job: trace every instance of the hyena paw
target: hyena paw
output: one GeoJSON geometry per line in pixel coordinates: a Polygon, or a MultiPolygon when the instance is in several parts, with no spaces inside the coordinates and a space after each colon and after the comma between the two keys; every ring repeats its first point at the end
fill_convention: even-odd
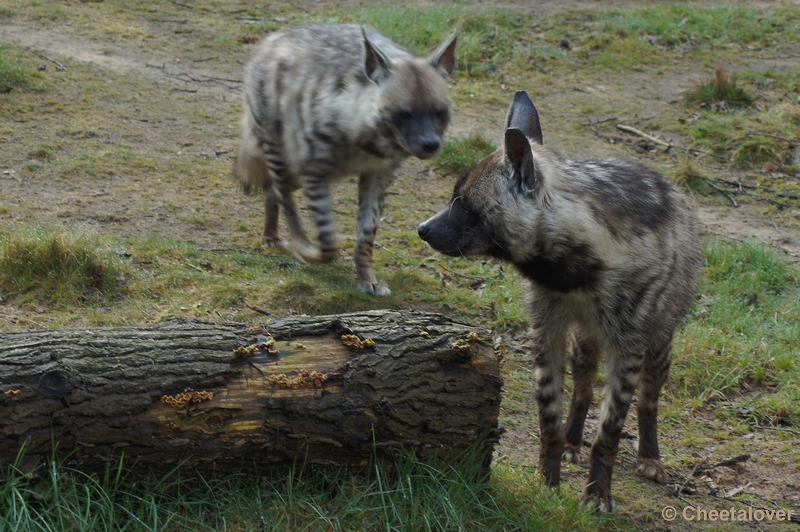
{"type": "Polygon", "coordinates": [[[358,290],[364,293],[381,297],[390,295],[391,291],[385,283],[379,283],[359,282],[358,286],[358,290]]]}
{"type": "Polygon", "coordinates": [[[581,505],[590,510],[598,514],[606,514],[614,511],[615,505],[613,498],[610,493],[605,495],[598,493],[584,493],[581,499],[581,505]]]}
{"type": "Polygon", "coordinates": [[[272,236],[264,235],[262,237],[262,244],[268,247],[280,249],[286,249],[287,245],[286,240],[281,237],[277,235],[272,236]]]}
{"type": "Polygon", "coordinates": [[[665,469],[659,459],[649,459],[637,458],[637,472],[643,476],[658,483],[662,484],[666,482],[668,477],[665,469]]]}
{"type": "Polygon", "coordinates": [[[299,261],[305,263],[325,263],[330,262],[335,259],[338,253],[337,250],[327,251],[322,250],[312,244],[305,242],[298,242],[292,241],[290,249],[291,254],[299,261]]]}
{"type": "Polygon", "coordinates": [[[562,457],[562,463],[570,463],[578,465],[581,463],[580,458],[580,445],[573,445],[568,443],[564,445],[566,446],[562,457]]]}

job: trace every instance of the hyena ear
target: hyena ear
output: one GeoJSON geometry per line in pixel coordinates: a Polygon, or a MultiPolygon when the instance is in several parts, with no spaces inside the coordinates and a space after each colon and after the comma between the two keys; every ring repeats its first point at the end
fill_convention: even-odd
{"type": "Polygon", "coordinates": [[[505,127],[507,129],[514,128],[519,130],[529,139],[541,145],[543,142],[542,131],[537,110],[525,91],[517,91],[508,112],[505,127]]]}
{"type": "Polygon", "coordinates": [[[451,76],[455,68],[456,60],[456,56],[455,52],[457,43],[458,33],[455,33],[434,52],[429,56],[428,60],[431,65],[445,77],[451,76]]]}
{"type": "Polygon", "coordinates": [[[513,176],[517,185],[522,193],[527,196],[535,196],[539,188],[539,183],[536,174],[534,161],[529,139],[519,128],[510,128],[505,131],[504,156],[507,163],[513,172],[513,176]]]}
{"type": "Polygon", "coordinates": [[[368,39],[365,29],[361,27],[363,39],[364,55],[364,66],[367,77],[375,83],[379,83],[380,81],[389,77],[392,64],[390,59],[376,46],[368,39]]]}

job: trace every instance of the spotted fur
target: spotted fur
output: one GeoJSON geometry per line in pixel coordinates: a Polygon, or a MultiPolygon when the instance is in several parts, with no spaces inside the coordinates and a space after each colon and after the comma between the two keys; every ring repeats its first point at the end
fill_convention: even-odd
{"type": "Polygon", "coordinates": [[[451,115],[451,103],[445,78],[454,70],[456,37],[451,37],[427,59],[418,58],[378,32],[349,25],[314,25],[273,33],[264,39],[245,68],[245,94],[242,137],[235,164],[235,174],[247,192],[266,190],[263,242],[268,245],[283,246],[278,230],[279,209],[282,205],[291,236],[290,252],[301,261],[328,262],[337,255],[329,187],[334,180],[349,175],[359,175],[359,209],[355,259],[359,290],[377,295],[389,295],[389,287],[377,281],[372,264],[372,249],[386,191],[392,182],[395,169],[408,155],[426,159],[438,153],[451,115]],[[311,245],[303,230],[291,192],[303,188],[318,228],[320,246],[311,245]]]}
{"type": "Polygon", "coordinates": [[[605,386],[597,435],[589,455],[589,476],[583,500],[600,511],[612,510],[611,479],[621,433],[636,387],[640,387],[637,407],[639,430],[638,470],[647,477],[660,482],[666,481],[657,443],[657,398],[670,369],[672,336],[693,299],[701,262],[692,203],[658,173],[638,163],[621,160],[565,160],[544,145],[537,111],[524,92],[518,92],[507,116],[504,147],[474,166],[457,183],[449,206],[419,226],[419,235],[435,249],[452,256],[490,255],[512,262],[525,278],[527,306],[530,314],[540,430],[540,471],[550,485],[559,484],[561,460],[578,462],[586,415],[592,399],[592,387],[601,353],[605,353],[605,386]],[[575,388],[565,428],[561,425],[565,367],[569,358],[575,388]]]}

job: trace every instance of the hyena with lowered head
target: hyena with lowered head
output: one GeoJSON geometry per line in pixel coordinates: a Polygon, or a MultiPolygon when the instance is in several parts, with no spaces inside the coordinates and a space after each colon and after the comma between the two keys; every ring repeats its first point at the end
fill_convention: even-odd
{"type": "Polygon", "coordinates": [[[386,285],[377,281],[372,262],[373,243],[386,191],[399,164],[408,156],[426,159],[438,153],[451,115],[451,102],[445,78],[455,70],[455,34],[426,59],[418,58],[377,31],[350,25],[328,25],[320,24],[273,33],[264,39],[245,68],[243,134],[234,166],[235,174],[247,192],[263,188],[266,192],[263,240],[266,245],[283,246],[278,230],[279,209],[282,205],[291,236],[290,252],[302,262],[328,262],[336,257],[330,190],[332,181],[348,175],[359,175],[359,212],[354,256],[360,291],[382,296],[391,293],[386,285]],[[303,231],[291,192],[303,187],[316,222],[320,246],[311,245],[303,231]]]}
{"type": "Polygon", "coordinates": [[[657,444],[657,408],[659,393],[670,369],[672,336],[693,299],[701,262],[692,203],[659,174],[640,164],[619,160],[565,160],[542,144],[542,134],[537,111],[524,91],[517,92],[506,119],[504,146],[470,169],[457,181],[450,205],[418,227],[419,235],[435,249],[450,256],[488,255],[513,262],[525,280],[527,305],[530,313],[540,431],[539,471],[550,485],[559,484],[561,460],[578,463],[585,418],[593,396],[592,386],[601,352],[605,352],[605,388],[598,430],[589,458],[589,477],[582,501],[601,512],[612,510],[611,477],[623,425],[637,384],[641,385],[637,407],[639,429],[638,472],[660,483],[666,480],[657,444]],[[562,427],[563,387],[570,334],[572,330],[571,361],[574,390],[566,427],[562,427]]]}

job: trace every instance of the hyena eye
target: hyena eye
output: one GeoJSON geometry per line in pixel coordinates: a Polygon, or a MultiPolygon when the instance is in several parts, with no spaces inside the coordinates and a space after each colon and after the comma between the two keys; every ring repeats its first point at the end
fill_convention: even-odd
{"type": "Polygon", "coordinates": [[[406,109],[400,109],[402,110],[398,110],[395,114],[396,119],[404,121],[412,118],[412,113],[410,110],[406,109]]]}
{"type": "Polygon", "coordinates": [[[451,206],[455,206],[457,204],[460,209],[466,214],[470,214],[470,210],[467,208],[463,200],[464,199],[460,196],[454,199],[451,206]]]}
{"type": "Polygon", "coordinates": [[[441,109],[437,109],[434,114],[437,119],[438,120],[443,122],[448,120],[449,118],[449,113],[447,109],[443,108],[441,109]]]}

